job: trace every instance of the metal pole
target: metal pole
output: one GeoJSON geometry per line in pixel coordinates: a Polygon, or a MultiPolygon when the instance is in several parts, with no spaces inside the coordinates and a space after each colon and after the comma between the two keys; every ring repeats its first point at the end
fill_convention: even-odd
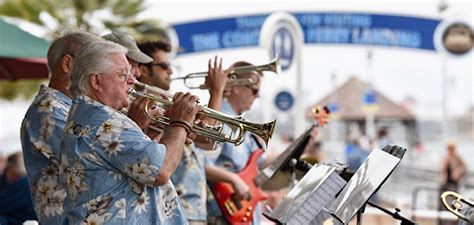
{"type": "Polygon", "coordinates": [[[441,55],[441,67],[442,95],[442,131],[443,139],[447,138],[450,132],[449,131],[449,126],[448,105],[448,85],[447,72],[446,57],[443,55],[441,55]]]}
{"type": "MultiPolygon", "coordinates": [[[[366,114],[366,122],[365,124],[366,132],[365,132],[367,136],[370,140],[374,139],[375,135],[375,114],[376,113],[371,110],[369,110],[366,114]]],[[[367,75],[368,79],[367,84],[366,91],[368,90],[373,91],[373,86],[372,82],[373,78],[372,65],[372,50],[369,49],[367,53],[367,75]]],[[[375,104],[377,103],[372,103],[375,104]]]]}
{"type": "Polygon", "coordinates": [[[296,90],[296,105],[295,126],[294,137],[295,137],[299,136],[303,131],[304,133],[305,121],[305,115],[303,105],[303,99],[302,80],[302,72],[301,51],[303,43],[300,43],[298,38],[296,42],[295,40],[296,48],[296,71],[297,75],[296,90]]]}

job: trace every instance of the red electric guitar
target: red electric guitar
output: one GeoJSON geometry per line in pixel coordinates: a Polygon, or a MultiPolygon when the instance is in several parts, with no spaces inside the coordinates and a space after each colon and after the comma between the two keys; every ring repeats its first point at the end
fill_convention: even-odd
{"type": "Polygon", "coordinates": [[[245,196],[239,196],[235,193],[232,185],[224,182],[220,182],[215,185],[214,194],[220,209],[229,223],[233,225],[243,225],[250,224],[252,220],[255,208],[258,202],[266,199],[267,195],[260,188],[267,180],[272,177],[267,175],[287,164],[287,161],[292,157],[286,157],[289,155],[293,155],[294,149],[301,147],[296,143],[303,143],[301,140],[305,139],[303,149],[306,144],[312,129],[315,127],[323,127],[328,121],[329,111],[326,106],[322,110],[318,108],[312,109],[315,114],[316,124],[296,140],[294,144],[289,147],[267,168],[263,171],[259,171],[258,168],[257,161],[264,152],[264,150],[260,148],[255,151],[250,157],[245,167],[238,175],[249,187],[249,193],[245,196]]]}

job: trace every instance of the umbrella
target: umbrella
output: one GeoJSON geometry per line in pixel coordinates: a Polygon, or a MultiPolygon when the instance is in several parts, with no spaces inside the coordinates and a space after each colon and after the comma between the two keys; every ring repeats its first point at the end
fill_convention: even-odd
{"type": "Polygon", "coordinates": [[[19,28],[0,19],[0,80],[5,79],[13,80],[22,79],[42,79],[48,77],[48,73],[46,56],[49,45],[49,42],[45,40],[32,35],[29,33],[24,31],[19,28]]]}

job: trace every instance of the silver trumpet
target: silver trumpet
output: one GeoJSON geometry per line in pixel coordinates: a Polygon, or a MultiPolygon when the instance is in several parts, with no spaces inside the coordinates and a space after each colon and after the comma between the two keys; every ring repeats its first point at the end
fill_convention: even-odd
{"type": "MultiPolygon", "coordinates": [[[[236,145],[240,145],[244,140],[244,134],[246,130],[258,136],[267,144],[273,134],[276,120],[266,123],[260,124],[244,121],[242,117],[228,115],[218,111],[205,107],[203,111],[198,113],[197,118],[204,117],[210,118],[215,120],[220,124],[215,126],[200,123],[200,119],[196,119],[191,127],[192,130],[196,135],[205,137],[211,140],[223,143],[226,142],[236,145]],[[230,128],[231,129],[224,129],[224,125],[230,128]]],[[[169,125],[171,119],[162,115],[152,115],[149,111],[150,103],[166,111],[174,104],[170,99],[174,96],[166,91],[160,88],[147,85],[138,81],[129,90],[129,95],[132,99],[138,96],[142,96],[150,100],[145,107],[145,114],[148,118],[165,126],[169,125]]]]}
{"type": "Polygon", "coordinates": [[[441,194],[441,199],[443,204],[446,209],[454,214],[461,219],[462,219],[469,222],[473,222],[474,215],[472,215],[473,211],[467,209],[474,207],[474,202],[465,198],[459,194],[455,192],[451,191],[446,191],[441,194]],[[470,211],[471,215],[465,213],[469,213],[470,211]]]}
{"type": "MultiPolygon", "coordinates": [[[[232,69],[229,73],[229,80],[226,86],[251,85],[255,83],[255,81],[249,78],[237,78],[241,75],[245,75],[252,72],[256,72],[260,73],[266,71],[272,72],[278,75],[281,71],[281,67],[278,55],[269,63],[261,65],[253,66],[246,66],[236,67],[232,69]]],[[[190,73],[184,76],[180,77],[173,78],[172,81],[177,80],[183,80],[185,86],[190,89],[208,89],[209,87],[205,84],[201,84],[197,85],[191,84],[191,81],[198,78],[202,79],[208,77],[208,71],[203,71],[205,72],[200,72],[190,73]]]]}

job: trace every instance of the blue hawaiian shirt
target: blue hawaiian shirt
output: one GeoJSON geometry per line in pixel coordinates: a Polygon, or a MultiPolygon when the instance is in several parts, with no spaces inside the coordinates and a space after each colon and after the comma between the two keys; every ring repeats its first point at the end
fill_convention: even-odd
{"type": "Polygon", "coordinates": [[[166,153],[165,146],[149,139],[142,131],[137,124],[120,112],[84,96],[80,96],[74,99],[65,127],[65,134],[61,142],[61,159],[59,172],[61,183],[66,189],[68,194],[65,203],[65,211],[70,224],[187,224],[180,200],[171,181],[164,185],[157,187],[152,186],[156,177],[164,161],[166,153]]]}
{"type": "Polygon", "coordinates": [[[59,91],[41,84],[40,90],[27,111],[21,127],[21,139],[22,149],[34,206],[39,222],[43,224],[61,224],[65,223],[65,217],[63,209],[63,203],[66,196],[66,192],[59,184],[58,175],[60,140],[64,133],[64,128],[67,115],[71,105],[71,99],[63,93],[59,91]]]}
{"type": "MultiPolygon", "coordinates": [[[[241,145],[237,146],[233,144],[229,143],[225,143],[221,144],[221,151],[213,163],[217,166],[224,168],[229,171],[236,173],[242,171],[245,167],[251,155],[259,148],[256,142],[249,132],[245,132],[245,139],[241,145]]],[[[219,215],[221,214],[215,201],[211,196],[209,199],[209,203],[208,209],[211,215],[219,215]]],[[[225,99],[222,104],[222,112],[231,115],[237,115],[230,105],[225,99]]],[[[252,224],[259,224],[260,219],[261,215],[261,204],[258,204],[254,212],[252,224]]],[[[263,154],[258,161],[259,166],[263,163],[265,154],[263,154]]]]}
{"type": "Polygon", "coordinates": [[[198,148],[193,145],[189,145],[184,148],[183,154],[177,168],[171,177],[171,179],[175,186],[184,208],[188,220],[199,221],[207,221],[207,216],[206,202],[207,200],[207,185],[204,167],[207,163],[202,149],[198,148]]]}

